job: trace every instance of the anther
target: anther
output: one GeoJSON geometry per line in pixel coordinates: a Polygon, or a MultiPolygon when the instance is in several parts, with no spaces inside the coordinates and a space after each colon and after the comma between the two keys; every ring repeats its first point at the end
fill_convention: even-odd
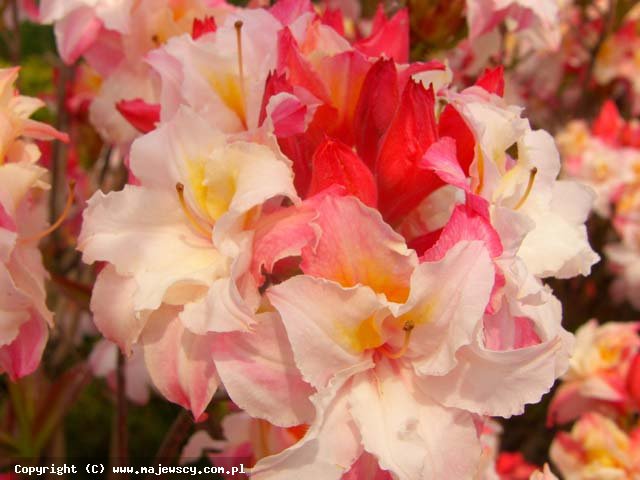
{"type": "Polygon", "coordinates": [[[187,204],[184,197],[184,185],[179,182],[176,185],[176,189],[181,207],[190,224],[207,238],[211,238],[211,231],[201,224],[198,220],[196,216],[192,213],[187,204]]]}
{"type": "Polygon", "coordinates": [[[524,194],[515,206],[513,210],[517,210],[523,206],[527,199],[530,194],[534,184],[538,169],[534,166],[530,171],[528,183],[524,194]]]}
{"type": "Polygon", "coordinates": [[[43,231],[34,235],[20,238],[19,241],[21,243],[28,243],[34,241],[38,241],[43,238],[47,236],[57,229],[64,221],[67,217],[70,211],[74,201],[75,197],[75,181],[71,180],[69,183],[69,191],[64,208],[57,220],[53,224],[43,231]]]}

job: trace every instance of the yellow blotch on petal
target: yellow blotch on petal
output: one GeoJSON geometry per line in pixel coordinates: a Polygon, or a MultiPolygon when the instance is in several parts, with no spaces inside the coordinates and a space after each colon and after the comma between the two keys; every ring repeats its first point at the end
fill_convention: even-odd
{"type": "Polygon", "coordinates": [[[389,301],[400,303],[404,303],[407,299],[409,295],[409,286],[400,281],[398,276],[390,275],[388,270],[382,265],[372,260],[365,260],[364,258],[358,267],[357,271],[347,267],[352,262],[336,260],[336,264],[340,266],[330,275],[331,279],[341,284],[343,287],[348,288],[360,285],[366,285],[376,292],[384,294],[389,301]]]}
{"type": "Polygon", "coordinates": [[[375,320],[375,315],[372,315],[361,322],[354,328],[350,328],[338,323],[336,326],[343,344],[344,344],[353,351],[359,353],[381,346],[384,342],[382,338],[380,330],[375,320]]]}
{"type": "Polygon", "coordinates": [[[241,83],[236,74],[228,73],[219,73],[217,72],[209,76],[209,83],[211,87],[227,107],[236,114],[245,129],[247,128],[247,123],[244,102],[244,95],[242,90],[241,83]]]}
{"type": "Polygon", "coordinates": [[[197,204],[200,210],[208,216],[210,220],[215,221],[228,211],[231,202],[236,192],[236,173],[231,169],[219,172],[215,179],[208,178],[206,170],[206,163],[203,161],[187,161],[189,182],[197,204]]]}
{"type": "Polygon", "coordinates": [[[603,345],[598,348],[598,352],[601,359],[606,365],[615,366],[619,361],[622,353],[620,348],[618,348],[615,346],[611,346],[603,345]]]}
{"type": "Polygon", "coordinates": [[[410,324],[414,327],[428,323],[431,321],[433,315],[434,305],[432,302],[423,301],[414,308],[399,317],[395,321],[399,327],[403,327],[405,325],[410,324]]]}

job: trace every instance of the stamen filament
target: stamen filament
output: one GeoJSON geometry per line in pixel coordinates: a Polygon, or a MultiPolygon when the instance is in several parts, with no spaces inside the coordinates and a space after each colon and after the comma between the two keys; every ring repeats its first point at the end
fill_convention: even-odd
{"type": "Polygon", "coordinates": [[[38,241],[47,236],[57,229],[62,224],[69,214],[75,198],[75,181],[71,180],[68,187],[69,191],[64,208],[57,220],[45,230],[36,234],[26,237],[21,237],[19,240],[20,243],[28,243],[34,241],[38,241]]]}
{"type": "Polygon", "coordinates": [[[393,359],[397,359],[402,357],[408,350],[410,342],[411,334],[415,326],[415,324],[410,320],[404,324],[403,329],[405,333],[403,345],[398,351],[394,352],[390,352],[384,349],[381,350],[384,355],[388,358],[393,359]]]}
{"type": "Polygon", "coordinates": [[[482,152],[478,146],[478,159],[477,166],[478,180],[478,184],[475,190],[475,195],[480,195],[483,189],[484,183],[484,160],[482,152]]]}
{"type": "Polygon", "coordinates": [[[190,224],[207,238],[211,238],[211,231],[201,224],[196,216],[192,213],[187,204],[184,197],[184,185],[179,182],[176,185],[176,189],[181,207],[190,224]]]}
{"type": "Polygon", "coordinates": [[[537,168],[533,167],[530,171],[528,183],[524,194],[518,202],[514,208],[515,211],[522,207],[528,198],[530,194],[534,184],[537,173],[537,168]]]}
{"type": "Polygon", "coordinates": [[[267,456],[271,455],[271,450],[270,452],[268,437],[270,426],[271,425],[264,420],[260,419],[258,421],[259,436],[260,446],[261,447],[263,456],[267,456]]]}
{"type": "Polygon", "coordinates": [[[241,93],[243,113],[241,120],[245,129],[247,128],[246,121],[244,117],[244,112],[246,111],[245,98],[245,87],[244,72],[243,63],[242,40],[242,29],[243,23],[241,20],[237,20],[234,25],[236,32],[237,53],[238,63],[239,80],[241,93]]]}

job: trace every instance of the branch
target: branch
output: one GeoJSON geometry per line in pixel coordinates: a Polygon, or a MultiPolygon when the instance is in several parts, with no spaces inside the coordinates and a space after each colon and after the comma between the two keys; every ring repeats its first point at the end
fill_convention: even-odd
{"type": "Polygon", "coordinates": [[[124,465],[128,464],[128,439],[127,416],[126,380],[124,371],[125,361],[123,354],[118,351],[117,378],[117,397],[116,401],[117,411],[117,446],[116,450],[119,461],[124,465]]]}
{"type": "MultiPolygon", "coordinates": [[[[170,464],[178,457],[180,449],[192,429],[193,421],[191,414],[186,410],[182,410],[178,415],[171,426],[164,439],[156,455],[155,460],[155,464],[170,464]]],[[[146,478],[151,479],[155,477],[151,474],[146,478]]]]}

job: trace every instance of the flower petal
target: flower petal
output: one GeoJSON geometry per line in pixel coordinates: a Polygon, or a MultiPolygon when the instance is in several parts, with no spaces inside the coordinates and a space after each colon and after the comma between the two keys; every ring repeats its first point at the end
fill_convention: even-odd
{"type": "Polygon", "coordinates": [[[227,275],[227,261],[218,253],[209,240],[205,239],[194,230],[181,210],[176,197],[166,192],[133,186],[126,186],[122,191],[112,192],[107,195],[98,192],[88,202],[88,207],[84,213],[83,228],[78,240],[79,249],[83,252],[83,260],[89,264],[99,260],[111,262],[118,274],[132,276],[139,287],[133,298],[135,310],[154,309],[158,307],[173,285],[186,285],[194,287],[194,295],[199,296],[202,288],[221,275],[227,275]]]}
{"type": "Polygon", "coordinates": [[[407,303],[398,310],[399,318],[405,322],[410,321],[414,324],[408,351],[412,357],[415,371],[420,375],[443,375],[452,369],[457,362],[456,353],[459,348],[472,342],[488,302],[494,279],[494,268],[486,248],[482,243],[475,241],[469,242],[463,241],[452,247],[441,261],[421,264],[416,270],[412,278],[411,294],[407,303]]]}
{"type": "Polygon", "coordinates": [[[165,306],[155,312],[150,316],[146,327],[141,334],[141,340],[146,365],[153,383],[168,400],[191,410],[195,420],[199,418],[209,403],[219,384],[219,380],[212,357],[215,339],[213,335],[195,335],[185,329],[178,317],[179,308],[165,306]]]}
{"type": "Polygon", "coordinates": [[[319,216],[314,222],[322,232],[317,245],[307,247],[303,250],[301,268],[306,274],[336,281],[345,287],[360,285],[368,286],[376,292],[384,294],[390,301],[399,302],[405,301],[408,294],[409,279],[417,260],[414,251],[408,249],[403,238],[388,226],[377,211],[365,206],[353,197],[338,197],[328,194],[316,207],[319,216]]]}
{"type": "Polygon", "coordinates": [[[345,289],[332,282],[302,275],[294,277],[269,289],[267,295],[270,301],[281,316],[291,343],[296,362],[306,380],[317,388],[324,387],[336,373],[360,363],[368,358],[366,350],[381,344],[382,340],[378,325],[373,317],[381,305],[375,294],[368,288],[360,287],[345,289]]]}
{"type": "Polygon", "coordinates": [[[19,334],[10,344],[0,347],[0,372],[4,372],[8,373],[10,379],[14,381],[35,371],[39,364],[48,338],[48,329],[45,321],[36,314],[31,314],[30,319],[21,324],[19,334]]]}
{"type": "Polygon", "coordinates": [[[285,330],[276,314],[262,314],[257,324],[251,332],[235,332],[217,335],[213,357],[222,382],[232,401],[252,416],[264,419],[275,425],[287,427],[311,422],[313,416],[313,408],[308,398],[314,393],[312,387],[303,381],[300,373],[295,365],[292,353],[285,330]]]}
{"type": "Polygon", "coordinates": [[[480,446],[472,417],[468,412],[442,407],[424,395],[405,384],[400,374],[388,362],[378,364],[375,370],[359,374],[355,377],[348,395],[349,409],[360,431],[365,450],[377,457],[381,468],[388,470],[397,478],[416,479],[456,479],[471,478],[480,456],[480,446]]]}
{"type": "Polygon", "coordinates": [[[98,275],[91,295],[91,310],[94,315],[94,323],[104,337],[118,345],[125,354],[129,356],[133,344],[137,342],[139,336],[146,322],[149,313],[143,312],[139,313],[135,312],[133,301],[134,295],[138,288],[136,281],[131,277],[120,276],[112,265],[107,265],[98,275]]]}
{"type": "Polygon", "coordinates": [[[277,455],[267,457],[259,461],[252,470],[251,475],[252,480],[297,480],[301,478],[329,480],[338,480],[358,458],[362,450],[356,428],[349,414],[344,386],[346,379],[340,378],[332,382],[327,389],[315,395],[312,400],[316,408],[316,417],[305,436],[298,442],[277,455]]]}

